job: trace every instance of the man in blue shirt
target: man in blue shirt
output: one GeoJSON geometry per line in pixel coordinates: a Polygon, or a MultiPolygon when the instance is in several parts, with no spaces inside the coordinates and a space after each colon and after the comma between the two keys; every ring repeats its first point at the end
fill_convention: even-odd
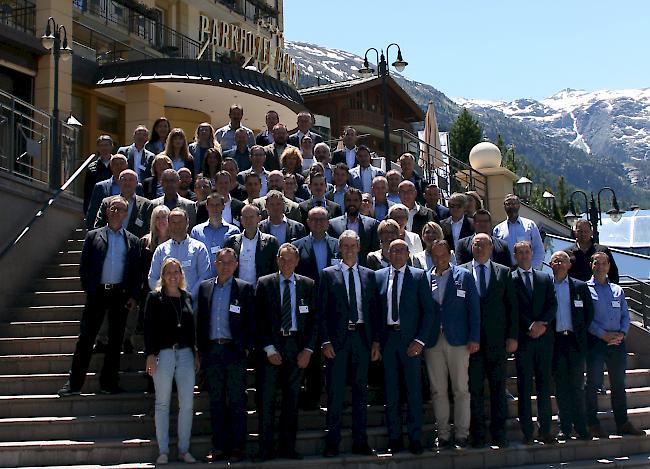
{"type": "Polygon", "coordinates": [[[533,254],[532,265],[534,269],[541,269],[545,251],[538,227],[533,220],[519,216],[520,204],[519,198],[515,195],[509,193],[504,200],[504,208],[508,218],[495,227],[493,232],[494,236],[507,242],[512,256],[513,265],[515,264],[514,249],[514,245],[520,241],[527,241],[532,245],[533,254]]]}
{"type": "Polygon", "coordinates": [[[593,276],[587,283],[594,307],[594,317],[589,328],[587,362],[587,374],[586,407],[589,430],[594,437],[605,438],[609,436],[601,426],[598,419],[597,383],[602,382],[603,362],[607,365],[611,387],[611,401],[618,435],[646,435],[643,431],[639,430],[628,420],[625,383],[626,361],[627,356],[625,338],[629,330],[630,318],[624,291],[619,285],[610,283],[607,277],[611,265],[606,252],[595,252],[592,257],[591,264],[593,276]]]}

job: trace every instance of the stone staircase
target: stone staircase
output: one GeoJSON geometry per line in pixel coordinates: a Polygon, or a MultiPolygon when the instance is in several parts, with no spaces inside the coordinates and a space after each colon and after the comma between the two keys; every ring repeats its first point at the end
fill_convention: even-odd
{"type": "MultiPolygon", "coordinates": [[[[78,229],[68,239],[34,283],[34,292],[24,295],[9,313],[10,322],[0,323],[0,467],[152,467],[157,454],[153,415],[154,397],[146,393],[147,383],[143,371],[145,358],[142,353],[122,356],[120,384],[128,392],[120,395],[100,395],[97,374],[103,356],[94,356],[82,395],[64,398],[57,397],[56,391],[66,380],[78,331],[84,297],[78,277],[78,264],[85,231],[78,229]]],[[[510,448],[435,452],[428,451],[418,458],[407,453],[362,457],[346,454],[338,458],[324,459],[319,456],[323,448],[324,411],[301,412],[297,449],[308,457],[303,461],[293,462],[279,460],[266,463],[262,467],[373,467],[377,466],[415,468],[437,465],[467,469],[485,467],[556,467],[556,462],[570,468],[596,467],[607,461],[610,466],[650,467],[650,437],[615,437],[587,442],[573,440],[555,445],[521,446],[516,401],[509,401],[508,436],[511,442],[510,448]]],[[[650,355],[629,352],[627,378],[630,419],[638,427],[650,430],[650,355]]],[[[196,392],[195,413],[191,452],[202,458],[210,449],[208,400],[205,392],[196,392]]],[[[371,405],[368,412],[369,442],[373,448],[385,448],[387,442],[383,406],[371,405]]],[[[257,416],[255,408],[253,370],[249,370],[248,384],[249,410],[249,457],[256,451],[257,416]]],[[[599,396],[603,427],[613,432],[615,427],[608,396],[599,396]]],[[[345,412],[342,451],[349,451],[351,443],[350,408],[345,412]]],[[[425,405],[426,443],[430,448],[434,428],[430,405],[425,405]]],[[[516,394],[515,368],[512,359],[508,364],[508,389],[516,394]]],[[[172,417],[170,427],[174,436],[176,419],[172,417]]],[[[239,467],[257,467],[248,460],[239,467]]]]}

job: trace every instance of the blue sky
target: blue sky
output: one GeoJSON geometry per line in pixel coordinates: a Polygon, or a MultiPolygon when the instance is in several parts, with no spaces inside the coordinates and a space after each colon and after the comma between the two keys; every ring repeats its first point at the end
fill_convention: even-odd
{"type": "MultiPolygon", "coordinates": [[[[521,97],[544,98],[566,87],[589,90],[604,89],[641,88],[650,86],[650,58],[647,53],[650,46],[650,1],[520,0],[455,0],[450,1],[374,0],[284,0],[285,37],[290,40],[301,40],[362,55],[368,47],[383,48],[393,41],[400,45],[404,58],[409,64],[403,74],[412,79],[430,84],[451,97],[512,100],[521,97]]],[[[392,47],[389,62],[395,61],[395,51],[392,47]]]]}

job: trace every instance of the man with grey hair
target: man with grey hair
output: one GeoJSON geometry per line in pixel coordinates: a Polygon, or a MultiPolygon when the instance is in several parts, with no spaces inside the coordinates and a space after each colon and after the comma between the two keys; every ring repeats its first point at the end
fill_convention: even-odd
{"type": "Polygon", "coordinates": [[[387,217],[389,208],[395,203],[387,199],[388,187],[388,182],[385,176],[376,176],[373,180],[372,184],[373,206],[372,215],[376,220],[381,221],[387,217]]]}
{"type": "MultiPolygon", "coordinates": [[[[333,165],[330,163],[331,159],[331,154],[329,146],[326,143],[322,142],[315,145],[313,151],[315,160],[323,165],[325,170],[324,174],[326,178],[327,183],[332,184],[333,182],[333,165]]],[[[307,176],[309,168],[308,167],[305,171],[304,175],[307,176]]]]}
{"type": "Polygon", "coordinates": [[[240,127],[234,132],[234,138],[235,146],[230,149],[224,149],[223,158],[231,158],[236,161],[240,170],[245,170],[249,168],[251,164],[250,151],[248,129],[240,127]]]}
{"type": "Polygon", "coordinates": [[[335,165],[339,163],[345,163],[350,169],[356,167],[358,163],[356,159],[358,135],[355,128],[349,126],[344,129],[342,137],[344,147],[340,150],[336,150],[332,155],[332,164],[335,165]]]}
{"type": "Polygon", "coordinates": [[[237,179],[240,184],[245,185],[245,182],[247,175],[253,173],[259,175],[261,180],[261,189],[260,193],[263,197],[269,189],[268,186],[269,170],[265,167],[266,165],[267,155],[263,147],[255,144],[250,150],[250,161],[245,170],[241,170],[237,175],[237,179]]]}
{"type": "Polygon", "coordinates": [[[323,142],[323,138],[310,130],[314,123],[314,119],[311,113],[307,111],[301,111],[297,117],[297,132],[289,136],[288,143],[296,147],[300,148],[303,137],[307,135],[311,137],[314,144],[323,142]]]}
{"type": "Polygon", "coordinates": [[[288,218],[285,214],[285,196],[279,191],[274,189],[268,192],[265,198],[265,206],[268,217],[260,222],[259,227],[260,231],[275,236],[279,244],[283,244],[286,242],[292,242],[304,237],[306,234],[305,228],[303,224],[288,218]]]}
{"type": "MultiPolygon", "coordinates": [[[[371,354],[371,343],[379,341],[377,333],[373,330],[376,292],[375,276],[373,271],[358,264],[358,257],[360,250],[360,239],[358,234],[351,230],[344,230],[339,237],[339,250],[343,259],[337,265],[325,268],[322,273],[318,297],[319,313],[319,327],[322,353],[326,360],[328,400],[327,405],[327,435],[324,456],[329,457],[338,456],[341,437],[341,421],[348,365],[351,366],[353,411],[352,412],[352,427],[353,439],[352,450],[353,454],[370,455],[372,451],[368,444],[366,428],[368,371],[371,354]]],[[[378,360],[379,356],[375,354],[371,359],[378,360]]]]}
{"type": "Polygon", "coordinates": [[[398,191],[399,184],[404,180],[400,172],[396,170],[389,170],[386,174],[387,184],[388,182],[388,188],[387,199],[394,203],[401,203],[398,191]]]}
{"type": "Polygon", "coordinates": [[[430,221],[435,221],[435,215],[433,211],[419,204],[416,199],[418,198],[418,190],[416,185],[410,180],[403,180],[398,187],[398,192],[400,197],[401,203],[407,207],[409,211],[408,216],[407,229],[421,237],[423,227],[430,221]]]}
{"type": "Polygon", "coordinates": [[[493,231],[494,236],[507,242],[512,255],[513,264],[515,263],[514,246],[518,241],[526,241],[530,242],[533,252],[532,266],[536,269],[541,269],[544,258],[545,251],[539,230],[536,224],[533,220],[519,216],[520,204],[519,198],[513,194],[508,194],[504,199],[504,208],[507,215],[507,219],[497,225],[493,231]]]}
{"type": "Polygon", "coordinates": [[[398,203],[391,206],[388,211],[387,219],[391,219],[397,222],[400,228],[400,239],[403,239],[407,244],[412,255],[422,252],[424,249],[420,236],[407,230],[406,227],[408,220],[409,209],[401,203],[398,203]]]}
{"type": "Polygon", "coordinates": [[[465,195],[461,193],[454,193],[449,197],[448,205],[450,213],[449,217],[441,221],[440,224],[446,240],[454,251],[457,249],[456,245],[460,239],[473,235],[475,231],[472,220],[465,216],[465,210],[467,203],[467,199],[465,195]]]}
{"type": "Polygon", "coordinates": [[[182,209],[187,214],[188,222],[188,230],[192,229],[196,223],[196,203],[182,197],[178,194],[180,183],[180,178],[176,170],[170,168],[163,171],[162,178],[162,184],[164,195],[151,201],[154,208],[159,205],[165,205],[171,210],[178,207],[182,209]]]}

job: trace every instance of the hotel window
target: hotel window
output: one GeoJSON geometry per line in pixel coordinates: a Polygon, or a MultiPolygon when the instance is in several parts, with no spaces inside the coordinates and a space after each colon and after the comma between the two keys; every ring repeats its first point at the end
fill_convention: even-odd
{"type": "Polygon", "coordinates": [[[98,101],[96,110],[97,126],[97,132],[100,134],[107,134],[111,136],[117,144],[123,144],[123,136],[122,132],[123,128],[123,111],[119,106],[105,101],[98,101]]]}

